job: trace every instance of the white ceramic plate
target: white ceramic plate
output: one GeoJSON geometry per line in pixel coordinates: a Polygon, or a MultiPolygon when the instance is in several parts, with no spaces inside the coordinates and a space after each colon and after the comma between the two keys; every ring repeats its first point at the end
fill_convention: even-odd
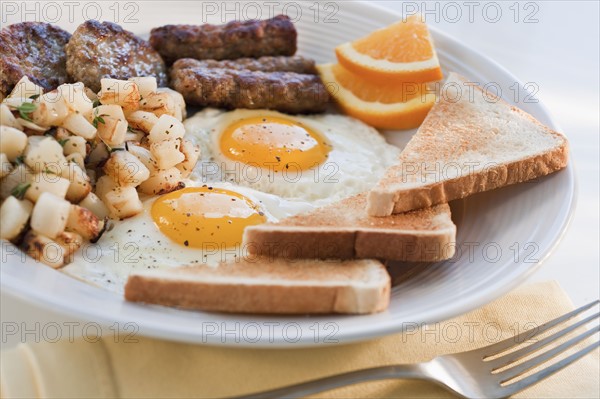
{"type": "MultiPolygon", "coordinates": [[[[137,323],[140,334],[174,340],[199,343],[272,347],[285,346],[304,346],[362,340],[404,330],[409,327],[443,320],[476,308],[502,295],[522,282],[537,269],[559,241],[567,226],[575,204],[575,181],[573,167],[570,163],[566,170],[535,181],[473,196],[465,200],[452,203],[453,217],[458,227],[459,256],[455,260],[427,266],[395,265],[397,286],[393,287],[391,305],[385,313],[367,316],[285,317],[246,316],[186,311],[127,303],[118,295],[83,283],[32,261],[3,256],[0,279],[3,291],[69,315],[110,325],[114,323],[137,323]]],[[[293,17],[301,5],[302,15],[296,23],[299,31],[299,53],[322,62],[331,61],[334,57],[333,49],[337,44],[354,39],[397,20],[399,15],[367,4],[351,2],[336,2],[336,8],[322,9],[315,23],[314,5],[310,2],[297,2],[287,10],[293,17]],[[323,22],[331,12],[336,21],[323,22]]],[[[453,70],[477,82],[496,82],[510,102],[510,88],[517,80],[498,64],[441,32],[432,29],[440,60],[445,72],[453,70]]],[[[152,27],[172,23],[222,22],[220,13],[203,18],[207,11],[199,2],[170,2],[165,14],[166,3],[141,2],[135,16],[140,22],[123,24],[125,28],[146,36],[152,27]]],[[[517,104],[544,123],[556,128],[545,108],[539,102],[517,104]]],[[[413,132],[387,132],[389,140],[400,145],[407,142],[413,132]]],[[[255,11],[238,9],[238,17],[254,16],[255,11]]],[[[63,26],[72,31],[80,21],[63,26]]],[[[263,10],[262,18],[269,17],[268,10],[263,10]]]]}

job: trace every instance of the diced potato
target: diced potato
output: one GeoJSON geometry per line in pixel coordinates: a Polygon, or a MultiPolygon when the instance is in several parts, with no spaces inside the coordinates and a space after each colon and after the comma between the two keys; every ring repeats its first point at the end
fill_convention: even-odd
{"type": "Polygon", "coordinates": [[[109,116],[103,117],[103,122],[98,123],[98,128],[97,132],[98,136],[107,146],[112,147],[119,146],[125,142],[125,138],[127,131],[128,125],[125,119],[116,119],[109,116]]]}
{"type": "Polygon", "coordinates": [[[65,265],[64,253],[65,251],[61,245],[48,237],[30,230],[25,236],[23,242],[23,250],[31,257],[53,268],[59,268],[65,265]]]}
{"type": "Polygon", "coordinates": [[[95,167],[98,165],[103,163],[110,155],[109,151],[104,143],[100,141],[92,145],[87,161],[88,167],[95,167]]]}
{"type": "Polygon", "coordinates": [[[130,127],[133,129],[139,130],[147,134],[148,134],[157,122],[158,122],[159,118],[151,112],[143,111],[138,110],[128,115],[127,118],[130,127]]]}
{"type": "Polygon", "coordinates": [[[67,138],[63,145],[63,152],[65,156],[75,153],[81,154],[82,157],[85,157],[87,152],[87,143],[85,138],[78,136],[72,136],[67,138]]]}
{"type": "Polygon", "coordinates": [[[151,152],[147,149],[143,147],[136,145],[128,145],[128,151],[140,160],[146,167],[151,173],[158,169],[157,163],[153,158],[151,152]]]}
{"type": "Polygon", "coordinates": [[[23,128],[12,113],[8,105],[4,104],[0,104],[0,125],[11,127],[19,130],[23,130],[23,128]]]}
{"type": "Polygon", "coordinates": [[[112,177],[117,184],[123,186],[137,186],[149,178],[150,172],[148,168],[134,155],[126,151],[115,151],[104,165],[103,169],[106,174],[112,177]]]}
{"type": "Polygon", "coordinates": [[[134,111],[139,108],[140,96],[137,85],[134,81],[129,81],[106,78],[101,79],[101,91],[99,94],[99,99],[102,104],[108,104],[106,105],[115,104],[121,106],[125,113],[134,111]]]}
{"type": "Polygon", "coordinates": [[[26,185],[29,178],[29,176],[32,172],[28,169],[26,165],[20,164],[15,167],[9,174],[2,178],[0,182],[0,198],[5,199],[11,196],[14,189],[21,185],[26,185]]]}
{"type": "Polygon", "coordinates": [[[0,153],[0,178],[1,178],[7,175],[13,170],[13,166],[12,165],[9,161],[5,153],[0,153]]]}
{"type": "Polygon", "coordinates": [[[29,98],[33,96],[37,96],[42,95],[44,91],[42,87],[34,83],[25,75],[17,82],[17,83],[7,98],[29,98]]]}
{"type": "Polygon", "coordinates": [[[19,200],[11,195],[4,201],[0,207],[0,219],[3,221],[0,224],[0,238],[8,240],[12,240],[18,237],[25,227],[33,209],[33,204],[27,200],[19,200]]]}
{"type": "Polygon", "coordinates": [[[109,212],[108,209],[102,200],[94,193],[90,192],[78,205],[81,206],[89,210],[95,214],[97,218],[103,219],[109,216],[109,212]]]}
{"type": "Polygon", "coordinates": [[[125,115],[121,106],[113,104],[108,105],[100,105],[97,107],[93,108],[92,112],[88,114],[90,119],[88,121],[93,122],[94,118],[102,117],[100,118],[109,117],[116,119],[125,120],[125,115]]]}
{"type": "Polygon", "coordinates": [[[76,232],[64,231],[55,238],[55,242],[60,245],[63,250],[63,255],[65,264],[72,262],[72,255],[80,248],[83,243],[83,237],[76,232]]]}
{"type": "Polygon", "coordinates": [[[104,220],[99,218],[90,210],[84,207],[77,205],[71,205],[69,216],[66,227],[67,230],[75,232],[79,234],[84,238],[92,242],[97,241],[100,237],[104,230],[105,225],[104,220]]]}
{"type": "Polygon", "coordinates": [[[174,138],[182,138],[185,134],[185,129],[183,124],[175,118],[169,115],[162,115],[158,120],[154,126],[150,131],[148,137],[151,143],[174,138]]]}
{"type": "Polygon", "coordinates": [[[90,183],[86,181],[80,181],[72,181],[67,192],[66,199],[73,203],[77,204],[78,203],[90,193],[92,188],[90,183]]]}
{"type": "Polygon", "coordinates": [[[37,134],[41,134],[45,132],[51,128],[48,126],[40,126],[30,121],[23,119],[19,117],[17,121],[21,126],[23,131],[30,131],[27,133],[37,134]]]}
{"type": "Polygon", "coordinates": [[[134,82],[138,87],[139,94],[143,97],[146,97],[152,93],[157,92],[157,82],[156,78],[152,76],[146,77],[132,77],[127,80],[134,82]]]}
{"type": "Polygon", "coordinates": [[[174,98],[168,93],[150,93],[141,100],[139,104],[141,110],[150,112],[154,113],[158,117],[165,114],[172,116],[175,116],[176,112],[176,104],[174,98]]]}
{"type": "Polygon", "coordinates": [[[118,188],[117,184],[113,178],[107,175],[99,177],[96,183],[95,192],[98,197],[106,204],[106,194],[113,189],[118,188]]]}
{"type": "Polygon", "coordinates": [[[61,170],[61,176],[69,180],[70,184],[66,196],[67,200],[73,203],[79,203],[84,198],[85,198],[92,188],[85,170],[75,163],[69,162],[65,162],[61,170]]]}
{"type": "Polygon", "coordinates": [[[176,165],[185,160],[185,155],[180,151],[181,143],[181,139],[170,139],[150,144],[150,151],[157,162],[159,169],[168,169],[176,165]]]}
{"type": "Polygon", "coordinates": [[[15,128],[7,126],[0,126],[0,152],[6,154],[6,157],[12,162],[14,162],[16,158],[22,154],[26,147],[27,143],[27,135],[21,131],[15,128]]]}
{"type": "Polygon", "coordinates": [[[37,108],[31,113],[31,118],[34,123],[40,126],[48,127],[49,126],[57,126],[61,124],[69,114],[69,108],[67,104],[67,99],[59,91],[55,90],[42,95],[32,102],[37,108]]]}
{"type": "Polygon", "coordinates": [[[44,135],[35,135],[31,136],[28,136],[28,145],[25,150],[28,150],[28,146],[30,148],[37,146],[43,141],[47,139],[52,137],[44,135]]]}
{"type": "Polygon", "coordinates": [[[33,99],[32,99],[25,97],[8,97],[4,99],[2,103],[6,105],[10,108],[11,108],[15,109],[19,107],[24,103],[33,103],[33,99]]]}
{"type": "Polygon", "coordinates": [[[68,84],[63,84],[56,89],[65,98],[69,112],[83,115],[91,111],[93,107],[93,100],[88,97],[83,83],[79,82],[78,83],[68,84]]]}
{"type": "Polygon", "coordinates": [[[87,140],[93,140],[96,136],[97,132],[97,128],[82,115],[84,114],[72,113],[63,121],[62,126],[70,131],[70,132],[87,140]]]}
{"type": "Polygon", "coordinates": [[[33,231],[46,236],[52,239],[65,230],[66,224],[68,219],[71,203],[48,192],[44,192],[39,197],[33,209],[30,225],[33,231]]]}
{"type": "Polygon", "coordinates": [[[65,163],[62,146],[52,137],[46,137],[39,140],[32,140],[34,137],[30,137],[26,148],[24,161],[30,168],[36,172],[47,170],[45,169],[55,170],[65,163]]]}
{"type": "Polygon", "coordinates": [[[184,98],[182,94],[170,88],[166,87],[162,87],[155,90],[159,93],[165,93],[169,94],[172,98],[175,104],[175,108],[173,116],[182,122],[186,117],[186,104],[184,98]]]}
{"type": "Polygon", "coordinates": [[[177,169],[179,169],[181,173],[182,177],[186,178],[190,175],[194,168],[200,156],[200,150],[199,146],[195,145],[189,140],[182,140],[181,144],[180,149],[185,158],[182,162],[176,165],[177,169]]]}
{"type": "Polygon", "coordinates": [[[182,179],[180,171],[176,168],[172,168],[165,170],[159,170],[154,172],[150,175],[149,179],[142,183],[138,188],[142,193],[152,195],[162,195],[185,187],[185,184],[180,180],[182,179]]]}
{"type": "Polygon", "coordinates": [[[119,219],[123,219],[134,216],[142,212],[143,208],[142,202],[140,200],[137,192],[135,188],[131,186],[127,186],[125,187],[117,187],[109,191],[105,194],[106,204],[109,210],[111,217],[119,219]]]}
{"type": "Polygon", "coordinates": [[[28,182],[30,186],[25,193],[25,198],[33,202],[37,202],[41,194],[45,192],[51,193],[60,198],[64,199],[71,183],[67,179],[52,173],[40,172],[28,176],[28,182]]]}
{"type": "MultiPolygon", "coordinates": [[[[79,153],[74,153],[67,156],[66,155],[66,160],[67,162],[71,162],[77,164],[82,170],[85,169],[85,160],[83,156],[79,153]]],[[[87,174],[87,169],[86,172],[87,174]]],[[[89,173],[88,176],[89,178],[89,173]]]]}

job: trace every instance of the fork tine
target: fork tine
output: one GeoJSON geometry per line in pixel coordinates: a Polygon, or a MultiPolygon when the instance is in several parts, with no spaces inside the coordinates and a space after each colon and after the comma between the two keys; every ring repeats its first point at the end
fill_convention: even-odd
{"type": "Polygon", "coordinates": [[[600,300],[596,300],[560,317],[543,324],[537,328],[526,331],[518,335],[480,349],[475,350],[472,352],[481,351],[485,351],[485,358],[490,357],[502,352],[512,347],[520,344],[531,338],[536,336],[552,328],[557,325],[569,320],[575,317],[581,313],[600,303],[600,300]]]}
{"type": "Polygon", "coordinates": [[[502,377],[502,383],[514,378],[535,367],[551,359],[578,343],[600,331],[600,326],[596,326],[596,327],[585,332],[554,348],[527,361],[499,373],[497,375],[502,377]]]}
{"type": "Polygon", "coordinates": [[[509,385],[502,391],[502,395],[508,397],[529,387],[536,384],[573,363],[586,355],[598,347],[600,347],[600,341],[596,341],[596,342],[588,346],[576,353],[554,364],[549,367],[538,372],[519,381],[509,385]]]}
{"type": "Polygon", "coordinates": [[[600,313],[595,313],[597,314],[588,317],[580,321],[537,342],[531,345],[529,345],[521,349],[498,358],[490,361],[494,371],[495,370],[504,366],[512,363],[544,347],[561,337],[590,322],[591,321],[600,317],[600,313]]]}

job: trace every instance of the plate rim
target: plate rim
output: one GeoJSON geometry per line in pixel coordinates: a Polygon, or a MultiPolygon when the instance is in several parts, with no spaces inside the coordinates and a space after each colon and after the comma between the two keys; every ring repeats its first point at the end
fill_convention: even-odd
{"type": "MultiPolygon", "coordinates": [[[[48,309],[61,314],[95,322],[108,326],[115,322],[138,322],[140,335],[174,341],[213,346],[264,348],[303,347],[337,345],[367,340],[405,331],[404,325],[393,319],[384,320],[374,325],[353,326],[352,331],[345,332],[336,337],[340,342],[335,343],[315,342],[309,337],[294,343],[286,342],[280,339],[273,342],[260,341],[256,343],[240,342],[223,342],[219,340],[203,341],[205,337],[197,332],[193,334],[188,331],[166,328],[146,319],[142,319],[140,314],[135,321],[121,313],[110,316],[100,309],[84,309],[72,302],[61,300],[60,295],[49,295],[22,287],[12,276],[5,275],[4,269],[0,267],[0,284],[3,294],[18,298],[41,309],[48,309]]],[[[568,173],[573,186],[568,198],[568,209],[559,229],[554,232],[543,255],[535,265],[520,273],[519,277],[504,282],[471,301],[465,301],[445,312],[444,316],[438,315],[433,311],[429,317],[420,318],[423,324],[443,321],[476,309],[496,299],[527,281],[529,277],[539,270],[547,259],[552,255],[567,232],[573,219],[579,195],[577,174],[575,172],[575,161],[570,157],[567,167],[560,173],[568,173]]],[[[501,64],[485,54],[469,46],[462,41],[434,26],[428,26],[435,38],[440,37],[467,52],[471,53],[491,66],[497,69],[522,87],[523,83],[501,64]]],[[[401,13],[378,4],[374,4],[363,1],[345,3],[354,11],[367,9],[379,13],[384,12],[397,18],[403,17],[401,13]]],[[[550,127],[558,131],[562,131],[548,109],[535,94],[533,98],[537,99],[536,107],[547,120],[550,127]]],[[[153,305],[140,305],[127,302],[121,296],[122,306],[142,306],[147,310],[153,305]]]]}

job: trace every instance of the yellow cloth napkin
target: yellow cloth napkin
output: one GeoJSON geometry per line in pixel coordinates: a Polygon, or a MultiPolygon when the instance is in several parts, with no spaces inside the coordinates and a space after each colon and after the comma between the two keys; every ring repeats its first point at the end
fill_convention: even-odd
{"type": "MultiPolygon", "coordinates": [[[[197,398],[241,395],[347,371],[388,364],[426,361],[440,354],[459,352],[485,346],[557,317],[573,309],[572,302],[556,282],[546,282],[519,288],[487,306],[457,318],[406,334],[397,334],[361,343],[304,349],[251,349],[190,345],[140,337],[138,343],[116,343],[108,337],[96,344],[83,341],[21,345],[2,354],[0,391],[3,398],[92,398],[197,398]]],[[[517,395],[524,398],[600,398],[600,354],[596,351],[545,381],[517,395]]],[[[390,380],[360,384],[327,392],[315,397],[342,398],[437,398],[454,396],[427,381],[390,380]]]]}

